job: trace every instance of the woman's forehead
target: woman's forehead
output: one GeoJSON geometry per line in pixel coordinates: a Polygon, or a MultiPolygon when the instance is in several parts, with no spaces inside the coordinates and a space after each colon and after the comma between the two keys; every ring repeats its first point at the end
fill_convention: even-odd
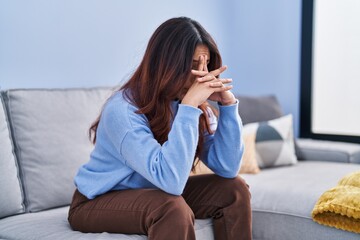
{"type": "Polygon", "coordinates": [[[197,61],[201,55],[206,55],[209,60],[210,58],[210,53],[209,48],[205,45],[201,44],[201,45],[196,46],[195,52],[194,53],[193,60],[196,60],[197,61]]]}

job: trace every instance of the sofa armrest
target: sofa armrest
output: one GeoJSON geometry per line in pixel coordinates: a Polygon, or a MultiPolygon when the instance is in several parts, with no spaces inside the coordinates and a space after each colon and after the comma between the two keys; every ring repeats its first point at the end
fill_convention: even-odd
{"type": "Polygon", "coordinates": [[[340,142],[329,141],[310,139],[296,139],[296,153],[299,160],[329,161],[333,162],[337,162],[356,163],[360,164],[360,144],[340,142]]]}

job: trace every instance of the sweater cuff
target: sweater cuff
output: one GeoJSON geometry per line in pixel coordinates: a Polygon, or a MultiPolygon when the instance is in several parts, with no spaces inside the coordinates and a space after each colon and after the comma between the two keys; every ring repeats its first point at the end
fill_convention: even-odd
{"type": "Polygon", "coordinates": [[[178,120],[184,123],[193,124],[198,125],[199,121],[199,118],[202,113],[202,110],[199,109],[185,104],[179,104],[178,110],[176,116],[177,119],[178,117],[178,120]]]}
{"type": "Polygon", "coordinates": [[[225,105],[219,105],[219,109],[220,115],[221,115],[225,116],[223,115],[229,116],[234,115],[232,116],[237,116],[239,115],[238,110],[239,101],[236,98],[236,103],[229,105],[223,106],[225,105]]]}
{"type": "Polygon", "coordinates": [[[229,111],[229,110],[231,111],[238,110],[239,101],[237,98],[236,101],[234,104],[228,105],[222,105],[219,103],[218,102],[219,110],[222,111],[229,111]],[[230,110],[231,109],[233,110],[230,110]]]}

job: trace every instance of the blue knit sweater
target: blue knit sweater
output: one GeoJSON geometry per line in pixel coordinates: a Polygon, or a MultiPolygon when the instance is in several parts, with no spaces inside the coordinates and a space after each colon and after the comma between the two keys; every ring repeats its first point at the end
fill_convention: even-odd
{"type": "MultiPolygon", "coordinates": [[[[142,114],[136,114],[138,108],[127,101],[121,91],[117,93],[109,99],[105,106],[101,116],[97,131],[97,138],[95,146],[90,156],[90,160],[80,168],[75,178],[75,184],[80,192],[88,198],[92,199],[111,190],[147,188],[157,188],[174,195],[181,195],[190,173],[198,141],[199,116],[203,113],[200,109],[187,105],[181,104],[177,101],[172,101],[172,108],[175,113],[168,139],[164,144],[160,145],[154,137],[146,117],[142,114]]],[[[227,178],[232,178],[236,176],[239,170],[243,151],[243,145],[241,135],[242,124],[238,112],[237,104],[227,106],[219,106],[219,116],[216,133],[212,135],[208,133],[205,136],[204,150],[202,156],[202,161],[218,175],[227,178]]]]}

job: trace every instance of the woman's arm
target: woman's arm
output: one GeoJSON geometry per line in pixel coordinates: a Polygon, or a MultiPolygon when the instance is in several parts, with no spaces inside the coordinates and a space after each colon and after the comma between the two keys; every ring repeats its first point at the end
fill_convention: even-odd
{"type": "Polygon", "coordinates": [[[104,119],[108,137],[118,149],[120,155],[119,159],[154,185],[166,192],[176,195],[181,195],[187,181],[192,165],[198,141],[198,132],[199,118],[201,110],[187,105],[179,104],[178,111],[174,119],[167,141],[161,146],[153,135],[144,116],[139,114],[134,113],[134,109],[129,111],[131,116],[129,127],[122,121],[116,112],[112,114],[108,114],[104,119]],[[124,127],[128,127],[128,130],[122,134],[115,129],[124,129],[124,127]]]}
{"type": "Polygon", "coordinates": [[[201,160],[216,174],[223,177],[232,178],[238,174],[240,167],[242,154],[243,154],[244,147],[241,134],[242,126],[241,120],[238,114],[238,103],[225,106],[219,106],[219,113],[218,126],[214,135],[206,134],[205,139],[204,148],[201,160]]]}

